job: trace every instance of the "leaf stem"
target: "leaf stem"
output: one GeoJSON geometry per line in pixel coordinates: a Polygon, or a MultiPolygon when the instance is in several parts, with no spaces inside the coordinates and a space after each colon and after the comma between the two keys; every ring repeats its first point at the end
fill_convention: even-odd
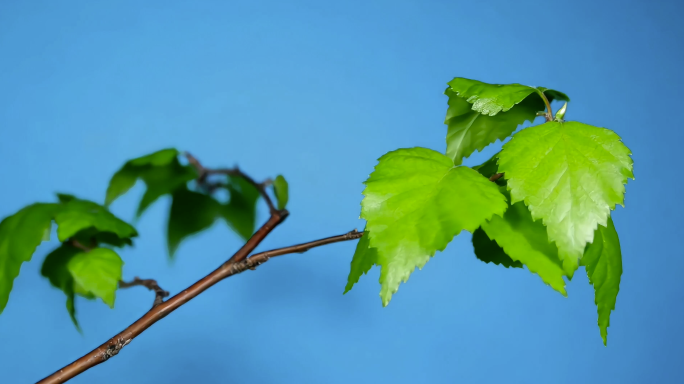
{"type": "Polygon", "coordinates": [[[233,168],[213,169],[207,168],[202,165],[197,158],[196,158],[188,152],[183,152],[184,156],[188,159],[188,161],[197,171],[199,175],[197,179],[199,183],[207,186],[210,191],[221,185],[222,184],[211,183],[207,183],[206,179],[209,175],[218,174],[237,176],[241,177],[256,188],[264,199],[268,206],[271,214],[278,212],[278,210],[266,190],[266,188],[270,183],[270,178],[261,183],[256,182],[253,178],[241,171],[237,166],[233,168]]]}
{"type": "Polygon", "coordinates": [[[543,91],[537,90],[538,94],[540,95],[544,102],[546,106],[547,110],[545,117],[546,122],[548,122],[553,121],[554,117],[553,116],[552,107],[551,109],[550,103],[548,99],[545,95],[543,91]]]}

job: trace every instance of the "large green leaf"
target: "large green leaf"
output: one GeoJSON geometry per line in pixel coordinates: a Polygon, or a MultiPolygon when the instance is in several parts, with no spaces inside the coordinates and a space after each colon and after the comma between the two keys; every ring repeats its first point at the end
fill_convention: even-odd
{"type": "Polygon", "coordinates": [[[522,268],[523,264],[521,262],[511,259],[499,245],[493,240],[489,238],[482,228],[478,228],[472,235],[472,242],[474,247],[474,251],[477,258],[486,263],[493,263],[497,265],[501,265],[507,268],[511,267],[516,268],[522,268]]]}
{"type": "Polygon", "coordinates": [[[599,225],[595,233],[593,243],[588,245],[581,262],[585,266],[590,283],[595,287],[595,301],[598,313],[598,323],[604,344],[607,345],[607,329],[610,323],[610,312],[615,309],[616,299],[618,294],[622,271],[622,264],[621,251],[618,236],[611,218],[609,216],[606,226],[599,225]]]}
{"type": "Polygon", "coordinates": [[[289,189],[288,184],[286,180],[282,175],[278,175],[273,182],[274,192],[276,196],[277,200],[277,205],[279,210],[285,209],[286,206],[289,199],[289,189]]]}
{"type": "MultiPolygon", "coordinates": [[[[65,241],[71,237],[78,234],[84,236],[78,233],[93,228],[100,232],[107,232],[116,236],[121,240],[117,243],[127,243],[126,239],[137,236],[136,229],[129,224],[119,219],[102,206],[90,201],[72,198],[61,205],[61,208],[55,216],[55,221],[58,226],[57,233],[60,241],[65,241]]],[[[101,240],[105,242],[118,242],[110,235],[100,235],[101,240]]]]}
{"type": "Polygon", "coordinates": [[[547,228],[549,239],[557,244],[565,273],[571,277],[577,268],[587,243],[592,242],[597,224],[605,225],[610,211],[617,204],[623,204],[626,180],[633,177],[630,151],[613,131],[576,122],[549,122],[542,125],[524,129],[515,135],[499,154],[499,172],[504,172],[513,202],[524,201],[529,208],[535,220],[542,219],[547,228]]]}
{"type": "MultiPolygon", "coordinates": [[[[539,94],[540,90],[536,88],[517,84],[500,85],[483,83],[475,80],[456,78],[451,81],[445,93],[449,98],[448,102],[449,106],[445,121],[448,127],[447,140],[447,155],[452,158],[455,164],[461,164],[462,159],[498,140],[503,140],[514,132],[517,126],[527,121],[533,121],[537,116],[537,112],[545,109],[545,104],[539,94]]],[[[560,97],[569,100],[564,94],[551,90],[546,90],[551,93],[546,97],[551,100],[555,97],[560,97]]]]}
{"type": "Polygon", "coordinates": [[[37,203],[26,207],[14,214],[0,221],[0,314],[7,304],[14,280],[19,274],[22,263],[30,260],[38,245],[46,238],[50,231],[52,218],[61,207],[57,204],[45,204],[37,203]]]}
{"type": "Polygon", "coordinates": [[[110,249],[104,248],[96,248],[87,252],[83,252],[75,255],[67,262],[67,268],[77,285],[84,290],[91,293],[100,298],[110,307],[114,307],[115,295],[119,282],[121,279],[123,262],[117,253],[110,249]]]}
{"type": "Polygon", "coordinates": [[[218,216],[221,209],[220,203],[210,196],[185,189],[177,189],[173,195],[173,200],[170,211],[168,225],[168,234],[167,238],[169,254],[172,257],[183,239],[191,235],[199,232],[211,226],[218,216]]]}
{"type": "Polygon", "coordinates": [[[351,267],[344,293],[346,293],[351,290],[354,284],[358,282],[361,275],[365,274],[370,270],[372,266],[377,264],[377,250],[369,246],[369,231],[365,230],[357,245],[353,258],[351,262],[351,267]]]}
{"type": "Polygon", "coordinates": [[[370,231],[369,246],[377,249],[378,264],[382,267],[380,280],[383,305],[387,305],[401,282],[405,282],[416,267],[421,268],[437,250],[443,251],[452,238],[463,230],[473,231],[495,214],[502,215],[507,206],[505,197],[501,194],[495,184],[468,167],[454,167],[451,159],[435,151],[423,148],[412,148],[393,151],[381,157],[377,166],[366,182],[361,215],[367,222],[366,228],[370,231]]]}
{"type": "Polygon", "coordinates": [[[141,200],[136,215],[140,216],[152,203],[165,194],[171,194],[177,189],[186,185],[188,181],[195,179],[198,175],[193,167],[181,165],[177,157],[178,151],[174,149],[165,149],[152,154],[128,161],[111,179],[106,195],[105,204],[109,205],[117,198],[133,187],[138,179],[142,179],[148,187],[141,200]]]}
{"type": "Polygon", "coordinates": [[[525,265],[530,271],[539,275],[543,281],[557,291],[566,296],[564,276],[564,271],[555,245],[549,242],[546,227],[539,221],[533,221],[531,214],[523,202],[513,204],[507,209],[503,217],[494,216],[486,222],[482,224],[482,228],[488,237],[496,242],[512,260],[518,261],[525,265]]]}
{"type": "Polygon", "coordinates": [[[76,317],[75,301],[74,282],[73,278],[67,267],[68,262],[76,255],[84,251],[67,244],[64,244],[46,256],[41,269],[41,274],[49,279],[50,283],[55,287],[63,291],[67,297],[66,302],[66,307],[70,317],[76,327],[80,332],[80,327],[76,317]]]}
{"type": "Polygon", "coordinates": [[[243,178],[238,176],[229,176],[227,188],[230,194],[230,201],[221,208],[221,215],[232,229],[239,234],[242,238],[246,240],[250,238],[254,232],[256,223],[256,205],[259,198],[260,194],[257,188],[243,178]]]}

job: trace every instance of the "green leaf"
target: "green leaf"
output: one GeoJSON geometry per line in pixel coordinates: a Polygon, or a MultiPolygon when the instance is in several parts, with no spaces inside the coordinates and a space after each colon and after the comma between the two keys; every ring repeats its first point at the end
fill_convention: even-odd
{"type": "Polygon", "coordinates": [[[70,317],[79,332],[81,331],[79,324],[76,317],[75,300],[74,281],[72,276],[67,267],[68,262],[76,255],[84,251],[67,244],[64,244],[46,256],[41,269],[41,274],[49,279],[50,283],[55,287],[63,291],[67,297],[66,302],[66,307],[70,317]]]}
{"type": "Polygon", "coordinates": [[[221,207],[220,203],[210,196],[185,189],[179,189],[174,192],[169,216],[167,241],[170,258],[172,257],[183,239],[191,235],[199,232],[211,226],[219,214],[221,207]]]}
{"type": "Polygon", "coordinates": [[[345,294],[352,289],[353,285],[359,281],[360,276],[367,273],[373,265],[377,265],[377,249],[369,247],[369,232],[365,229],[363,236],[359,239],[351,264],[350,272],[348,277],[348,281],[343,294],[345,294]]]}
{"type": "Polygon", "coordinates": [[[468,167],[454,167],[451,159],[435,151],[423,148],[412,148],[393,151],[381,157],[377,166],[366,182],[361,215],[367,222],[366,228],[370,231],[369,246],[377,249],[378,264],[382,266],[380,280],[383,305],[387,305],[401,282],[405,282],[416,267],[421,268],[437,250],[443,250],[453,237],[463,230],[473,231],[494,214],[502,215],[507,206],[505,197],[500,193],[496,185],[468,167]]]}
{"type": "Polygon", "coordinates": [[[288,183],[282,175],[278,175],[273,183],[274,191],[275,195],[277,199],[277,205],[279,210],[283,210],[286,206],[289,198],[289,191],[288,183]]]}
{"type": "Polygon", "coordinates": [[[177,158],[178,152],[176,149],[164,149],[145,156],[128,161],[119,171],[117,171],[110,181],[106,194],[105,205],[111,204],[115,199],[124,194],[135,185],[137,180],[145,170],[148,170],[153,167],[167,166],[175,159],[177,158]]]}
{"type": "MultiPolygon", "coordinates": [[[[518,126],[526,121],[533,121],[537,116],[537,112],[545,109],[545,104],[539,94],[537,88],[516,84],[501,85],[497,84],[488,84],[473,80],[461,78],[456,78],[451,81],[445,93],[449,98],[448,102],[449,106],[445,121],[448,127],[447,140],[447,155],[452,158],[456,165],[461,164],[462,159],[498,140],[503,140],[514,132],[518,126]]],[[[551,90],[547,90],[554,96],[546,95],[551,100],[562,95],[567,99],[562,93],[551,90]]]]}
{"type": "Polygon", "coordinates": [[[499,155],[499,172],[504,172],[513,202],[524,201],[529,208],[535,220],[542,219],[547,228],[549,240],[556,243],[566,274],[571,278],[588,242],[592,242],[597,224],[605,225],[610,211],[617,204],[623,204],[626,180],[633,177],[630,151],[613,131],[576,122],[549,122],[542,125],[525,129],[514,135],[511,141],[505,145],[499,155]]]}
{"type": "Polygon", "coordinates": [[[542,87],[534,87],[518,84],[491,84],[469,79],[457,77],[448,83],[449,87],[460,97],[466,99],[467,102],[473,104],[472,109],[485,115],[493,116],[501,112],[506,112],[525,99],[534,92],[541,101],[541,99],[537,92],[542,92],[550,99],[556,98],[560,100],[569,101],[569,97],[561,92],[542,87]]]}
{"type": "Polygon", "coordinates": [[[496,242],[512,260],[518,261],[527,266],[530,271],[539,275],[543,281],[557,291],[566,296],[564,274],[561,261],[558,256],[558,251],[555,245],[549,242],[546,227],[539,221],[533,221],[531,214],[523,202],[513,204],[507,209],[503,217],[494,216],[487,222],[482,224],[482,228],[488,237],[496,242]]]}
{"type": "Polygon", "coordinates": [[[598,323],[604,344],[607,345],[607,329],[610,323],[610,312],[615,309],[616,299],[618,294],[622,271],[621,251],[618,236],[611,218],[609,216],[606,226],[599,225],[595,233],[593,243],[588,245],[581,262],[585,266],[590,283],[595,287],[595,301],[598,313],[598,323]]]}
{"type": "MultiPolygon", "coordinates": [[[[59,240],[63,242],[80,232],[88,229],[92,227],[99,232],[109,232],[119,238],[121,242],[126,242],[126,239],[137,236],[137,231],[129,224],[119,219],[111,213],[104,207],[91,201],[76,199],[71,199],[68,202],[61,204],[61,208],[55,216],[55,221],[58,226],[57,232],[59,240]]],[[[102,236],[103,240],[107,235],[102,236]]]]}
{"type": "Polygon", "coordinates": [[[0,314],[7,304],[14,280],[19,274],[22,263],[30,260],[37,247],[50,230],[52,218],[61,207],[57,204],[44,204],[39,203],[30,205],[7,217],[0,222],[0,314]]]}
{"type": "Polygon", "coordinates": [[[497,265],[501,265],[507,268],[511,267],[516,268],[522,268],[523,264],[521,262],[512,260],[497,243],[489,238],[482,228],[478,228],[473,234],[472,239],[475,254],[477,258],[486,263],[493,263],[497,265]]]}
{"type": "Polygon", "coordinates": [[[100,298],[108,305],[113,308],[115,299],[115,294],[118,287],[118,283],[121,279],[123,262],[117,253],[110,249],[104,248],[96,248],[86,252],[80,253],[72,257],[67,264],[67,268],[76,283],[84,290],[91,293],[100,298]]]}
{"type": "Polygon", "coordinates": [[[229,226],[245,240],[249,239],[254,232],[256,223],[256,204],[260,194],[257,188],[240,176],[228,176],[229,183],[227,187],[230,194],[230,201],[221,208],[221,216],[225,219],[229,226]]]}
{"type": "Polygon", "coordinates": [[[170,194],[177,189],[186,185],[188,181],[195,179],[198,175],[193,166],[182,166],[178,160],[178,151],[174,149],[166,149],[128,161],[111,179],[106,194],[105,205],[111,204],[115,199],[124,194],[135,185],[138,179],[142,179],[147,187],[136,213],[138,217],[154,202],[160,197],[166,194],[170,194]]]}

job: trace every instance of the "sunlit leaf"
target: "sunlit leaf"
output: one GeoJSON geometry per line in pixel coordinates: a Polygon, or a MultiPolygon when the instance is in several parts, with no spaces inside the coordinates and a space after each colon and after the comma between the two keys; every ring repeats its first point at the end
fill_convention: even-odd
{"type": "Polygon", "coordinates": [[[547,228],[549,240],[556,243],[566,274],[571,277],[576,269],[587,243],[592,242],[598,224],[605,226],[610,210],[623,203],[626,182],[628,178],[633,178],[630,151],[613,131],[576,122],[549,122],[542,125],[525,129],[514,135],[511,141],[505,145],[499,155],[499,172],[504,172],[513,202],[524,201],[535,220],[542,219],[547,228]]]}
{"type": "Polygon", "coordinates": [[[400,282],[405,282],[416,267],[422,268],[435,252],[443,250],[453,237],[463,230],[473,231],[495,214],[502,215],[507,206],[505,197],[501,194],[495,184],[468,167],[454,167],[451,159],[435,151],[423,148],[412,148],[393,151],[381,157],[377,166],[366,182],[361,215],[367,222],[366,228],[370,231],[369,246],[377,249],[377,264],[381,265],[381,297],[384,305],[388,304],[391,297],[398,289],[400,282]]]}

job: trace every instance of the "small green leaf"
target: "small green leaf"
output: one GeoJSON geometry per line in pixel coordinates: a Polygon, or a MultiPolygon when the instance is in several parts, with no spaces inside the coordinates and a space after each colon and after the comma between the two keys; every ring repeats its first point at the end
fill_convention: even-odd
{"type": "Polygon", "coordinates": [[[142,179],[147,187],[136,213],[138,217],[154,202],[161,196],[172,193],[177,189],[186,185],[188,181],[195,179],[198,175],[193,167],[181,165],[177,157],[179,153],[174,149],[165,149],[154,153],[128,161],[111,179],[107,190],[105,202],[107,206],[134,186],[138,179],[142,179]]]}
{"type": "Polygon", "coordinates": [[[506,112],[525,99],[533,93],[537,94],[537,98],[542,99],[536,92],[543,92],[549,99],[570,100],[564,93],[542,87],[534,87],[518,84],[491,84],[469,79],[457,77],[448,83],[451,89],[460,97],[466,99],[467,102],[473,104],[472,109],[485,115],[493,116],[500,112],[506,112]]]}
{"type": "Polygon", "coordinates": [[[210,196],[185,189],[179,189],[174,192],[169,217],[167,243],[170,257],[172,257],[183,239],[210,227],[218,216],[221,209],[220,203],[210,196]]]}
{"type": "Polygon", "coordinates": [[[505,197],[500,193],[496,185],[468,167],[454,167],[451,159],[435,151],[423,148],[412,148],[393,151],[381,157],[377,166],[366,182],[361,215],[367,222],[366,228],[370,231],[369,246],[377,249],[377,263],[382,266],[380,280],[383,305],[387,305],[401,282],[405,282],[416,267],[422,268],[435,252],[443,250],[453,237],[463,230],[473,231],[495,214],[502,215],[507,206],[505,197]]]}
{"type": "Polygon", "coordinates": [[[57,204],[46,204],[38,203],[27,206],[16,213],[0,221],[0,314],[7,304],[14,280],[19,274],[22,263],[30,260],[37,247],[45,237],[45,232],[49,233],[53,216],[61,207],[57,204]]]}
{"type": "Polygon", "coordinates": [[[511,267],[516,268],[522,268],[523,264],[521,262],[513,260],[505,252],[495,241],[489,238],[482,228],[478,228],[473,234],[472,239],[475,254],[477,258],[486,263],[493,263],[497,265],[501,265],[507,268],[511,267]]]}
{"type": "Polygon", "coordinates": [[[546,229],[540,221],[533,221],[530,213],[524,203],[520,202],[510,206],[502,217],[494,216],[488,221],[482,224],[482,228],[488,237],[496,242],[512,260],[518,261],[525,265],[531,272],[539,275],[543,281],[557,291],[566,296],[564,274],[561,261],[558,256],[558,251],[555,245],[549,242],[546,229]]]}
{"type": "Polygon", "coordinates": [[[66,307],[70,317],[79,332],[81,331],[79,324],[76,317],[75,301],[74,282],[73,278],[67,267],[68,262],[76,255],[84,251],[67,244],[64,244],[46,256],[41,269],[41,274],[49,279],[50,283],[55,287],[63,291],[67,297],[66,302],[66,307]]]}
{"type": "Polygon", "coordinates": [[[289,198],[288,183],[282,175],[278,175],[273,183],[274,191],[275,195],[277,199],[277,205],[279,210],[283,210],[286,206],[289,198]]]}
{"type": "Polygon", "coordinates": [[[369,247],[369,232],[366,230],[363,235],[359,240],[351,263],[351,269],[348,277],[348,281],[343,294],[345,294],[352,289],[353,285],[359,281],[360,276],[367,273],[373,265],[377,265],[377,250],[369,247]]]}
{"type": "Polygon", "coordinates": [[[156,166],[165,166],[170,164],[177,156],[179,152],[175,149],[166,149],[138,158],[129,161],[118,171],[117,171],[110,181],[106,194],[105,205],[111,204],[115,199],[124,194],[135,185],[136,181],[140,177],[142,172],[156,166]]]}
{"type": "Polygon", "coordinates": [[[254,232],[256,223],[256,203],[260,196],[258,189],[243,178],[238,176],[230,176],[227,188],[230,194],[230,201],[221,208],[221,215],[226,221],[230,227],[244,239],[248,240],[254,232]]]}
{"type": "Polygon", "coordinates": [[[137,236],[137,231],[129,224],[119,219],[111,213],[105,207],[90,201],[77,199],[73,199],[61,205],[61,208],[55,216],[55,221],[58,226],[57,232],[59,240],[63,242],[81,231],[88,229],[92,227],[101,232],[109,232],[119,237],[119,239],[128,239],[137,236]]]}
{"type": "Polygon", "coordinates": [[[121,279],[123,262],[117,253],[110,249],[104,248],[95,248],[88,252],[82,252],[72,257],[67,264],[67,268],[71,274],[75,282],[84,290],[91,293],[100,298],[109,306],[113,308],[114,304],[116,291],[118,287],[118,283],[121,279]]]}
{"type": "Polygon", "coordinates": [[[593,243],[588,245],[581,262],[585,266],[589,280],[595,289],[595,301],[598,313],[598,323],[604,344],[607,345],[607,329],[610,324],[610,312],[615,309],[616,299],[618,294],[622,271],[621,251],[618,237],[612,219],[608,217],[606,226],[599,225],[595,233],[593,243]]]}
{"type": "MultiPolygon", "coordinates": [[[[447,156],[451,157],[456,165],[461,164],[462,159],[498,140],[503,140],[512,134],[518,126],[526,121],[533,121],[537,116],[537,112],[544,109],[545,105],[536,88],[517,84],[500,85],[483,83],[475,80],[456,78],[451,81],[445,93],[449,98],[448,102],[449,106],[445,121],[448,127],[447,140],[447,156]]],[[[563,94],[554,91],[555,96],[563,94]]],[[[546,96],[552,100],[553,96],[546,96]]]]}
{"type": "Polygon", "coordinates": [[[567,276],[572,277],[584,252],[586,244],[592,242],[598,224],[605,225],[611,209],[623,202],[626,180],[633,177],[630,151],[613,131],[576,122],[549,122],[542,125],[525,129],[514,135],[511,141],[505,145],[499,155],[499,172],[504,172],[513,202],[524,201],[535,220],[542,219],[547,228],[549,240],[555,242],[567,276]]]}

